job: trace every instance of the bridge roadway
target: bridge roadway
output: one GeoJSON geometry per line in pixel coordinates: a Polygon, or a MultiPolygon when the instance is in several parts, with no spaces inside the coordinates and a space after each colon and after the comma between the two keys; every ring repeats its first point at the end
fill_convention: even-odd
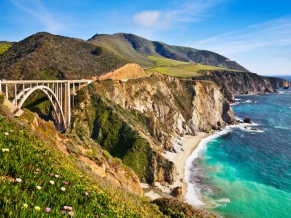
{"type": "Polygon", "coordinates": [[[0,80],[0,92],[4,93],[7,99],[9,99],[12,101],[13,105],[20,109],[25,101],[34,91],[39,90],[43,91],[47,96],[52,104],[54,112],[55,123],[56,127],[59,131],[64,131],[69,126],[71,119],[71,106],[73,106],[73,102],[70,97],[76,95],[76,86],[79,90],[83,86],[90,84],[93,80],[0,80]]]}

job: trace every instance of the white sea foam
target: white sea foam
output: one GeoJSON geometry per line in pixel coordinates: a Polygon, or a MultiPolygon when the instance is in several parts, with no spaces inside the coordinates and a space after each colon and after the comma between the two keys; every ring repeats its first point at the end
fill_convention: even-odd
{"type": "MultiPolygon", "coordinates": [[[[197,206],[211,207],[215,204],[217,203],[213,202],[215,201],[209,202],[211,200],[207,198],[207,203],[203,203],[206,201],[205,197],[201,196],[199,188],[194,184],[190,182],[190,177],[193,173],[193,170],[191,170],[192,166],[192,162],[201,155],[204,150],[206,149],[207,143],[222,135],[224,135],[230,132],[235,128],[240,128],[246,126],[255,126],[259,125],[255,123],[252,124],[242,123],[238,125],[232,125],[225,127],[222,131],[214,133],[214,134],[207,137],[201,140],[198,146],[187,160],[186,162],[185,169],[185,180],[188,184],[187,188],[187,192],[185,198],[188,203],[192,205],[197,206]]],[[[229,203],[227,202],[222,202],[225,203],[229,203]]]]}
{"type": "Polygon", "coordinates": [[[223,130],[201,140],[201,141],[198,146],[187,160],[186,162],[185,169],[185,180],[188,184],[186,196],[185,197],[186,201],[192,205],[199,206],[205,205],[205,203],[204,203],[200,200],[201,198],[199,191],[199,190],[195,185],[190,183],[191,169],[191,165],[194,160],[201,155],[201,154],[205,149],[208,142],[211,141],[217,137],[229,133],[233,127],[234,126],[228,126],[223,130]]]}
{"type": "Polygon", "coordinates": [[[218,200],[217,201],[217,202],[224,203],[229,203],[230,201],[230,199],[226,198],[222,198],[218,200]]]}

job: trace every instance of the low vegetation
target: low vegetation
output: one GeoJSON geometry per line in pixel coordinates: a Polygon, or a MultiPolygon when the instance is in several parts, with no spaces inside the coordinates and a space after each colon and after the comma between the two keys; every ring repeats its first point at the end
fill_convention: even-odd
{"type": "MultiPolygon", "coordinates": [[[[79,217],[149,217],[160,217],[161,214],[156,206],[147,200],[113,187],[106,183],[100,178],[96,177],[90,177],[79,168],[75,158],[71,158],[66,156],[61,152],[44,136],[32,130],[30,126],[26,124],[27,120],[18,121],[9,116],[8,112],[1,105],[0,112],[0,183],[1,187],[0,192],[0,217],[70,217],[74,216],[79,217]]],[[[54,128],[52,124],[47,124],[42,128],[46,128],[48,133],[53,131],[54,128]]],[[[34,117],[28,113],[24,116],[29,119],[34,117]]]]}
{"type": "Polygon", "coordinates": [[[154,72],[159,72],[159,73],[175,77],[182,78],[197,78],[206,79],[208,78],[206,74],[202,71],[221,71],[238,72],[240,72],[236,70],[232,70],[220,67],[216,67],[207,65],[197,64],[192,64],[184,62],[174,61],[169,59],[161,58],[153,58],[156,60],[157,66],[152,68],[146,69],[146,74],[150,75],[154,72]]]}
{"type": "Polygon", "coordinates": [[[5,51],[9,49],[12,45],[12,43],[2,42],[0,42],[0,54],[4,53],[5,51]]]}
{"type": "Polygon", "coordinates": [[[49,34],[49,33],[42,32],[33,35],[17,43],[12,47],[0,56],[0,78],[11,79],[73,79],[90,78],[93,76],[98,76],[102,74],[117,69],[130,62],[126,58],[104,47],[97,46],[91,43],[78,39],[49,34]]]}
{"type": "Polygon", "coordinates": [[[184,65],[190,65],[190,63],[188,62],[184,62],[175,60],[162,57],[152,56],[148,56],[148,58],[154,62],[154,67],[166,67],[164,66],[170,67],[184,65]]]}
{"type": "MultiPolygon", "coordinates": [[[[0,218],[18,217],[22,218],[31,217],[123,217],[176,217],[167,212],[174,209],[169,207],[178,203],[161,206],[158,202],[150,202],[147,198],[134,195],[123,189],[117,188],[92,172],[92,171],[78,160],[78,157],[81,153],[75,143],[81,144],[85,147],[90,147],[93,143],[83,137],[81,138],[73,134],[63,135],[57,132],[52,122],[48,122],[42,121],[29,111],[25,110],[24,115],[17,119],[12,116],[2,104],[0,104],[0,218]],[[67,150],[70,154],[66,154],[60,150],[58,143],[66,144],[67,150]]],[[[90,159],[102,162],[104,158],[116,165],[122,164],[117,158],[113,158],[108,152],[95,146],[88,154],[90,159]],[[105,155],[102,158],[96,153],[105,155]]],[[[189,215],[193,209],[189,207],[185,204],[184,208],[177,217],[194,217],[189,215]]],[[[139,139],[136,140],[133,152],[138,151],[141,146],[139,139]]],[[[130,157],[129,161],[135,161],[136,165],[140,164],[138,159],[131,159],[130,157]]],[[[180,202],[181,208],[184,203],[180,202]]],[[[197,218],[198,216],[201,212],[197,212],[197,218]]],[[[129,133],[127,137],[132,137],[129,133]]]]}
{"type": "Polygon", "coordinates": [[[87,41],[98,45],[103,46],[117,53],[126,58],[132,62],[136,63],[145,68],[149,68],[153,67],[157,63],[156,59],[165,58],[169,60],[173,60],[178,62],[191,63],[198,63],[211,66],[222,67],[227,69],[231,69],[243,71],[248,72],[245,68],[221,55],[214,52],[203,50],[198,50],[190,47],[174,46],[168,45],[162,42],[155,41],[151,41],[136,35],[132,34],[120,33],[111,35],[101,34],[99,35],[97,34],[87,41]]]}
{"type": "Polygon", "coordinates": [[[175,199],[175,200],[168,198],[161,198],[153,201],[157,206],[158,204],[159,209],[163,214],[172,218],[217,218],[217,216],[213,214],[207,212],[203,210],[198,210],[194,208],[190,205],[186,203],[182,203],[181,201],[175,199]]]}
{"type": "MultiPolygon", "coordinates": [[[[109,152],[113,156],[121,159],[124,164],[131,167],[140,179],[149,182],[153,182],[149,162],[148,160],[151,159],[154,154],[148,143],[145,139],[141,138],[137,131],[133,129],[130,125],[121,118],[127,116],[123,109],[112,102],[108,102],[96,93],[95,92],[94,88],[91,88],[90,95],[90,106],[87,105],[86,110],[86,116],[82,115],[79,110],[74,112],[74,127],[72,132],[80,137],[88,135],[102,146],[102,148],[109,152]],[[122,116],[118,115],[118,111],[122,111],[122,116]],[[86,122],[89,125],[81,125],[86,122]]],[[[128,116],[133,117],[134,115],[129,112],[128,116]]]]}

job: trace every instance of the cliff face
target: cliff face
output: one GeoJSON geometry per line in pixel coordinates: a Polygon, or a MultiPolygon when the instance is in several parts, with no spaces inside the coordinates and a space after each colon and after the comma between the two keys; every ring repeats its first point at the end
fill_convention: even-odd
{"type": "Polygon", "coordinates": [[[77,133],[82,131],[96,141],[113,155],[119,158],[126,164],[132,167],[142,181],[155,182],[155,181],[172,183],[175,179],[175,168],[172,162],[164,158],[160,153],[164,150],[179,150],[181,147],[178,142],[180,136],[187,134],[194,135],[199,131],[208,131],[212,129],[218,129],[234,122],[234,114],[229,104],[221,92],[216,84],[210,81],[203,81],[183,80],[167,76],[157,74],[153,74],[151,77],[129,80],[125,82],[112,80],[98,81],[88,87],[87,92],[88,98],[85,102],[83,109],[76,110],[75,115],[75,120],[72,126],[72,131],[77,133]],[[81,124],[88,127],[85,133],[83,128],[77,128],[81,124]],[[86,114],[87,119],[81,118],[81,114],[86,114]]]}
{"type": "Polygon", "coordinates": [[[276,89],[282,87],[291,87],[291,82],[289,81],[284,80],[286,79],[271,77],[265,77],[270,83],[274,89],[276,89]]]}
{"type": "Polygon", "coordinates": [[[275,89],[282,87],[291,87],[291,82],[285,80],[280,78],[269,77],[265,77],[258,75],[254,73],[244,72],[239,72],[217,71],[204,71],[203,73],[209,77],[207,79],[214,81],[220,88],[221,91],[230,102],[234,100],[234,95],[241,94],[261,94],[275,92],[275,89]]]}
{"type": "Polygon", "coordinates": [[[132,64],[127,64],[120,68],[111,72],[105,74],[97,78],[100,80],[113,79],[113,80],[130,79],[140,78],[147,77],[147,75],[146,73],[139,65],[131,63],[132,64]]]}
{"type": "Polygon", "coordinates": [[[263,93],[267,93],[274,92],[274,90],[268,79],[265,78],[254,73],[237,72],[215,71],[207,71],[206,74],[211,76],[211,80],[215,81],[218,85],[222,86],[224,89],[233,94],[246,94],[263,93]]]}
{"type": "Polygon", "coordinates": [[[62,135],[56,131],[52,123],[45,122],[37,116],[26,113],[26,119],[30,120],[32,129],[38,132],[38,134],[51,140],[54,145],[63,153],[67,156],[73,157],[78,162],[78,166],[87,170],[93,176],[97,175],[103,178],[106,178],[110,183],[143,197],[143,191],[140,186],[140,182],[137,176],[132,169],[122,164],[120,160],[115,158],[110,155],[105,151],[103,151],[99,144],[90,139],[90,137],[83,135],[79,137],[78,135],[62,135]]]}

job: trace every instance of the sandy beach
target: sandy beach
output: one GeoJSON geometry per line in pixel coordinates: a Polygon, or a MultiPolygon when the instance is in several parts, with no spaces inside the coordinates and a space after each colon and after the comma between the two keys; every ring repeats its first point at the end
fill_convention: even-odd
{"type": "MultiPolygon", "coordinates": [[[[200,141],[204,138],[210,135],[204,132],[200,132],[195,136],[187,136],[183,137],[182,141],[182,145],[183,151],[181,151],[177,153],[172,152],[168,152],[168,151],[163,154],[163,156],[172,161],[175,165],[178,173],[176,181],[174,184],[167,186],[163,186],[159,183],[155,183],[155,186],[159,189],[165,194],[169,194],[173,188],[178,187],[182,187],[182,194],[180,198],[184,199],[187,191],[187,184],[185,181],[185,170],[184,168],[186,164],[186,162],[189,157],[197,147],[200,141]]],[[[152,190],[148,192],[145,192],[145,195],[151,198],[151,199],[155,199],[162,196],[157,193],[156,193],[152,190]]],[[[143,188],[147,188],[147,184],[141,184],[143,188]]]]}

